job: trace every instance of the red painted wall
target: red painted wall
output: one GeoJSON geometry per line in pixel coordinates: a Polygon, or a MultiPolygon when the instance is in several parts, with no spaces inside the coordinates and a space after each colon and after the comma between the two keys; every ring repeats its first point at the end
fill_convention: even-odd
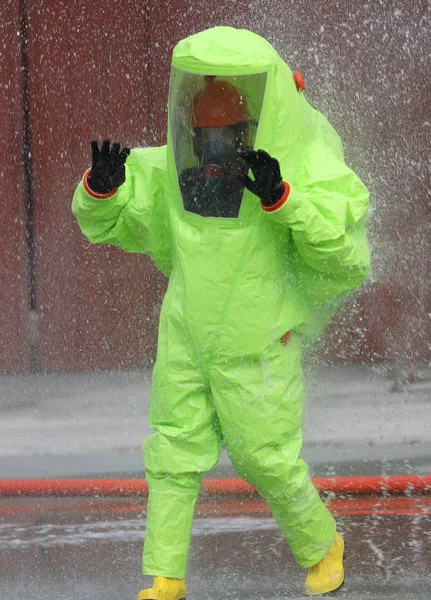
{"type": "MultiPolygon", "coordinates": [[[[90,162],[90,139],[109,136],[131,146],[162,144],[166,138],[166,106],[172,48],[179,39],[217,23],[249,28],[269,39],[292,68],[304,72],[309,101],[328,116],[345,143],[347,160],[371,189],[373,207],[370,219],[370,237],[374,253],[374,281],[346,304],[336,317],[319,352],[325,359],[339,361],[386,360],[415,363],[430,359],[430,295],[428,259],[430,240],[430,195],[426,167],[430,138],[429,94],[427,69],[428,39],[425,17],[429,11],[426,0],[398,2],[396,9],[389,0],[376,3],[339,0],[331,4],[307,0],[287,0],[276,5],[268,0],[216,2],[212,6],[194,1],[143,2],[139,0],[118,1],[70,2],[44,0],[20,3],[28,10],[30,116],[34,191],[36,260],[35,267],[39,333],[36,364],[41,371],[134,368],[154,358],[159,305],[166,283],[146,257],[127,254],[114,248],[89,245],[80,232],[69,209],[74,188],[90,162]]],[[[1,176],[6,219],[1,225],[7,253],[2,251],[0,316],[5,343],[0,368],[7,371],[28,369],[27,349],[24,227],[13,220],[23,208],[24,183],[21,159],[10,158],[11,163],[1,176]]],[[[20,144],[22,114],[20,108],[19,53],[14,39],[19,1],[7,2],[8,18],[3,28],[11,43],[0,74],[2,83],[12,80],[13,91],[0,89],[7,104],[8,120],[0,123],[2,148],[20,144]]]]}
{"type": "Polygon", "coordinates": [[[154,352],[155,336],[154,293],[155,271],[146,257],[126,254],[117,249],[108,247],[91,247],[81,234],[70,209],[73,192],[84,171],[91,163],[89,140],[112,136],[126,144],[135,145],[141,142],[143,128],[152,122],[147,110],[149,98],[147,67],[142,59],[141,49],[146,47],[147,25],[145,12],[124,10],[124,2],[64,3],[45,0],[31,6],[29,13],[30,35],[30,79],[35,191],[37,298],[39,317],[39,368],[43,370],[67,370],[125,368],[138,366],[154,352]]]}
{"type": "Polygon", "coordinates": [[[0,195],[1,201],[0,238],[0,372],[16,373],[28,371],[30,364],[27,300],[25,214],[25,192],[24,171],[22,151],[23,124],[22,105],[22,83],[20,41],[18,33],[20,29],[18,3],[14,1],[5,1],[2,5],[0,24],[0,105],[1,109],[0,126],[0,195]]]}

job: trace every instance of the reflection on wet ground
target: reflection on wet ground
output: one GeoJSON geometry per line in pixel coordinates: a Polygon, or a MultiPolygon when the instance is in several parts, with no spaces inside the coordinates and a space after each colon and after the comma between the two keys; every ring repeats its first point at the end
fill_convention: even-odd
{"type": "MultiPolygon", "coordinates": [[[[21,600],[25,597],[34,600],[133,600],[146,581],[140,574],[141,549],[145,528],[145,498],[70,498],[0,498],[0,599],[21,600]]],[[[201,499],[197,507],[189,565],[188,586],[188,600],[206,600],[245,599],[262,600],[304,598],[302,593],[305,571],[296,566],[263,501],[255,497],[201,499]]],[[[335,598],[424,600],[430,598],[431,578],[431,495],[415,496],[366,496],[327,498],[329,505],[348,544],[345,585],[335,598]]]]}

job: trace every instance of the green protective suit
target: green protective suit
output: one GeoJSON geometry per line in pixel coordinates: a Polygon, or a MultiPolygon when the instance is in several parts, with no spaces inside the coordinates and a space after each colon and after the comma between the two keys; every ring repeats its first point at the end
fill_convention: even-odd
{"type": "MultiPolygon", "coordinates": [[[[219,26],[180,41],[173,52],[167,147],[133,149],[126,163],[126,181],[111,198],[103,201],[92,198],[80,182],[74,196],[73,211],[85,236],[92,242],[119,246],[129,252],[147,253],[170,281],[160,315],[158,353],[154,369],[149,423],[155,432],[144,443],[146,472],[150,490],[143,573],[183,579],[185,574],[194,508],[202,475],[216,465],[224,443],[235,468],[266,500],[299,565],[306,568],[321,560],[335,537],[335,523],[309,479],[305,463],[299,458],[302,442],[303,383],[301,369],[301,350],[316,339],[345,295],[369,276],[369,253],[364,229],[369,200],[365,186],[345,163],[339,137],[322,114],[313,109],[296,86],[291,71],[268,42],[251,32],[219,26]],[[238,218],[205,217],[185,210],[181,198],[173,137],[176,115],[172,97],[179,94],[183,74],[237,77],[247,88],[247,74],[265,74],[263,93],[260,81],[261,107],[255,110],[256,133],[254,148],[262,148],[279,161],[283,178],[291,186],[287,201],[274,212],[264,212],[257,197],[245,190],[238,218]],[[286,332],[292,332],[286,345],[280,341],[286,332]]],[[[248,101],[253,112],[253,82],[248,101]]]]}

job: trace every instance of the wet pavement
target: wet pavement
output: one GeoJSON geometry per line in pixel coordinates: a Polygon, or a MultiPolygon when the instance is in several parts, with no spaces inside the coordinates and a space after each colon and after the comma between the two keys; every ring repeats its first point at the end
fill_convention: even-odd
{"type": "MultiPolygon", "coordinates": [[[[150,369],[133,372],[0,376],[0,479],[88,477],[144,478],[140,442],[149,434],[148,411],[151,382],[150,369]]],[[[150,583],[140,575],[142,544],[145,532],[145,498],[0,497],[0,600],[129,600],[150,583]]],[[[426,367],[412,383],[404,377],[390,377],[384,367],[356,366],[333,367],[322,366],[307,377],[307,399],[304,417],[304,457],[313,476],[418,475],[431,474],[431,369],[426,367]]],[[[264,503],[258,498],[210,498],[200,500],[194,525],[189,564],[187,600],[245,600],[302,599],[305,572],[296,565],[264,503]]],[[[337,497],[328,499],[347,543],[346,584],[334,598],[358,600],[430,600],[431,594],[431,494],[416,496],[337,497]]],[[[208,477],[236,477],[225,450],[218,464],[208,477]]]]}
{"type": "MultiPolygon", "coordinates": [[[[0,598],[10,600],[29,598],[33,600],[123,600],[134,599],[138,590],[148,583],[140,574],[141,550],[145,529],[145,498],[0,498],[0,598]]],[[[305,571],[297,567],[264,502],[257,497],[215,498],[201,498],[197,506],[189,564],[187,600],[253,599],[262,600],[305,598],[302,594],[305,571]]],[[[431,494],[414,496],[361,496],[325,498],[347,543],[346,583],[335,597],[341,599],[378,599],[429,600],[431,586],[431,494]]]]}

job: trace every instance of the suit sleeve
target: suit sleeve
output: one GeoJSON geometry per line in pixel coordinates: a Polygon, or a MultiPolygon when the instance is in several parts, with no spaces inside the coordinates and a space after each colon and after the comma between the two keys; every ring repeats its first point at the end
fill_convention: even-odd
{"type": "Polygon", "coordinates": [[[330,143],[322,137],[312,143],[300,172],[292,185],[285,185],[285,195],[277,207],[269,207],[268,217],[289,228],[295,245],[299,254],[308,267],[324,276],[332,282],[332,294],[337,287],[339,292],[345,292],[355,288],[368,277],[370,269],[370,257],[365,228],[370,196],[365,186],[352,170],[345,164],[340,147],[335,143],[330,143]]]}
{"type": "Polygon", "coordinates": [[[119,247],[128,252],[148,254],[159,269],[169,277],[172,266],[172,259],[166,191],[166,146],[158,148],[133,149],[126,163],[126,181],[113,195],[106,199],[97,199],[87,192],[82,180],[78,185],[73,198],[72,211],[76,217],[82,232],[91,243],[103,243],[119,247]]]}

